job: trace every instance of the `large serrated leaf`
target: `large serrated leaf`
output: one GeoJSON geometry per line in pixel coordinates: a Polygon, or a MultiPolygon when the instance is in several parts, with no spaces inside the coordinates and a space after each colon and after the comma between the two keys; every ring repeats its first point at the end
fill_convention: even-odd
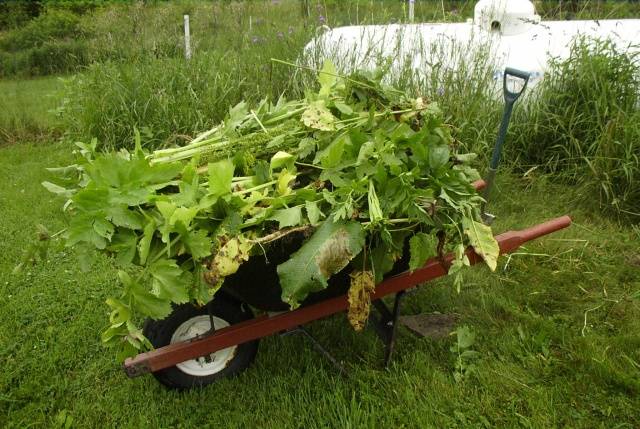
{"type": "Polygon", "coordinates": [[[364,230],[359,222],[332,222],[327,219],[306,243],[284,263],[277,267],[282,289],[282,299],[294,308],[312,292],[321,290],[327,287],[327,280],[347,266],[350,261],[362,250],[365,240],[364,230]]]}
{"type": "Polygon", "coordinates": [[[179,268],[174,260],[166,259],[162,259],[150,265],[149,272],[153,280],[153,287],[157,292],[157,297],[177,303],[186,303],[189,299],[187,288],[189,284],[188,280],[183,271],[179,268]]]}
{"type": "Polygon", "coordinates": [[[409,241],[410,251],[410,256],[409,269],[413,271],[423,266],[426,261],[437,254],[437,239],[435,236],[423,233],[417,233],[411,237],[409,241]]]}
{"type": "Polygon", "coordinates": [[[132,231],[125,229],[119,229],[113,236],[111,243],[108,247],[108,250],[114,252],[116,261],[118,264],[123,266],[132,263],[136,255],[137,235],[132,231]]]}
{"type": "Polygon", "coordinates": [[[497,265],[497,261],[500,251],[499,246],[493,235],[491,228],[484,224],[465,217],[462,222],[464,232],[468,237],[472,246],[477,254],[481,256],[492,271],[495,271],[497,265]]]}
{"type": "Polygon", "coordinates": [[[131,296],[133,304],[140,312],[154,319],[161,319],[167,316],[171,311],[171,304],[169,300],[158,297],[147,290],[139,283],[131,278],[125,271],[119,271],[118,275],[122,283],[124,284],[126,292],[131,296]]]}
{"type": "Polygon", "coordinates": [[[277,210],[266,220],[272,220],[277,221],[279,225],[279,229],[299,225],[302,220],[302,206],[290,207],[292,208],[282,209],[277,210]]]}
{"type": "Polygon", "coordinates": [[[130,211],[126,205],[114,205],[106,209],[107,214],[106,218],[111,221],[114,225],[134,230],[142,228],[142,215],[131,210],[130,211]]]}
{"type": "Polygon", "coordinates": [[[206,230],[198,229],[191,231],[181,222],[176,223],[176,230],[180,235],[180,239],[185,246],[188,252],[195,261],[211,255],[211,249],[212,243],[206,230]]]}

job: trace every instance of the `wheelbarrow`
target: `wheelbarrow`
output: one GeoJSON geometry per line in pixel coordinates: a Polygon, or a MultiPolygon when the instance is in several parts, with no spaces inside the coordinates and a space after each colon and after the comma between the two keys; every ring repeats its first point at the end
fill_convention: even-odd
{"type": "MultiPolygon", "coordinates": [[[[177,306],[167,318],[158,321],[148,320],[144,327],[144,333],[155,349],[125,360],[124,370],[130,378],[151,372],[165,386],[180,389],[206,385],[241,372],[249,366],[255,358],[259,340],[272,334],[302,332],[342,373],[345,369],[304,329],[303,325],[348,310],[349,267],[331,278],[327,289],[309,296],[298,309],[290,310],[280,299],[281,293],[276,267],[287,260],[292,250],[302,245],[304,237],[300,236],[283,248],[270,251],[267,261],[263,256],[252,257],[242,265],[236,274],[229,276],[212,301],[201,307],[185,304],[177,306]],[[261,314],[255,317],[253,310],[258,310],[261,314]]],[[[405,258],[401,258],[387,277],[377,285],[370,299],[379,316],[370,317],[370,322],[385,345],[385,365],[389,365],[394,349],[402,298],[407,290],[416,288],[426,282],[446,275],[454,256],[450,254],[443,257],[428,260],[423,267],[409,273],[405,258]],[[382,299],[388,296],[395,297],[391,309],[382,299]]],[[[522,230],[505,232],[495,237],[503,254],[514,251],[524,243],[567,227],[572,223],[567,215],[522,230]]],[[[489,186],[493,180],[513,104],[525,87],[528,77],[526,73],[507,69],[504,76],[505,99],[507,104],[488,177],[489,186]],[[507,76],[514,76],[525,80],[519,93],[507,90],[507,76]]],[[[471,265],[481,262],[482,258],[469,247],[465,252],[471,265]]],[[[481,179],[473,184],[476,190],[489,190],[487,183],[481,179]]],[[[486,215],[483,208],[483,218],[492,219],[492,215],[486,215]]]]}

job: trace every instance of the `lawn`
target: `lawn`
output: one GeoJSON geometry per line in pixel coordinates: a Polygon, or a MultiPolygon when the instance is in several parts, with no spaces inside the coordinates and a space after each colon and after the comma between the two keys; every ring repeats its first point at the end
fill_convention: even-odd
{"type": "Polygon", "coordinates": [[[0,80],[0,123],[0,144],[7,142],[11,143],[32,140],[36,138],[45,138],[50,139],[52,130],[56,127],[54,110],[58,105],[59,100],[58,93],[63,85],[60,78],[53,76],[24,80],[17,79],[0,80]]]}
{"type": "Polygon", "coordinates": [[[558,215],[571,214],[575,222],[571,228],[529,244],[511,257],[502,257],[496,274],[483,267],[469,269],[463,290],[458,295],[447,278],[430,284],[407,298],[403,313],[454,313],[477,336],[471,348],[478,352],[477,358],[464,362],[467,370],[461,381],[455,381],[457,355],[450,351],[456,336],[440,340],[418,339],[402,328],[394,361],[388,371],[381,368],[383,349],[371,330],[354,334],[343,315],[310,324],[310,331],[347,366],[351,377],[343,378],[300,337],[271,337],[262,341],[256,363],[240,376],[202,389],[180,393],[167,390],[150,376],[127,380],[111,350],[101,347],[99,335],[107,322],[108,309],[104,301],[117,281],[110,261],[99,257],[90,273],[81,272],[73,252],[54,243],[46,261],[13,276],[10,270],[35,232],[35,223],[43,223],[54,232],[65,224],[59,201],[38,184],[49,176],[44,167],[60,165],[71,160],[68,143],[9,145],[0,148],[0,254],[0,358],[4,365],[0,377],[0,427],[56,427],[71,422],[74,427],[275,427],[535,427],[632,428],[640,426],[640,262],[638,258],[639,229],[621,226],[577,204],[579,190],[551,184],[543,177],[500,176],[493,211],[500,215],[493,229],[497,231],[524,227],[558,215]]]}

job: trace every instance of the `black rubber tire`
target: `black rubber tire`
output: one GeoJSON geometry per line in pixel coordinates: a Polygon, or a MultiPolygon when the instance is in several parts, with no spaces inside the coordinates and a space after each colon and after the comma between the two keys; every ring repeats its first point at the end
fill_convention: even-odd
{"type": "MultiPolygon", "coordinates": [[[[231,325],[253,318],[253,314],[249,308],[237,301],[219,294],[206,306],[198,308],[190,304],[175,305],[173,312],[166,318],[162,320],[147,320],[143,329],[143,333],[156,348],[165,346],[169,344],[174,333],[182,323],[194,317],[209,314],[207,307],[211,309],[213,315],[226,321],[231,325]]],[[[220,379],[234,376],[249,367],[255,358],[257,352],[259,340],[255,340],[250,342],[238,345],[234,356],[225,368],[213,374],[205,376],[196,376],[183,372],[176,366],[152,373],[156,379],[164,385],[173,389],[187,389],[209,385],[220,379]]]]}

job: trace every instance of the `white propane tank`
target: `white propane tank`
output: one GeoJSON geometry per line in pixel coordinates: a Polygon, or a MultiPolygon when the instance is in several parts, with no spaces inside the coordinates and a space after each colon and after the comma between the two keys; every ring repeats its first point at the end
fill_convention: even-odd
{"type": "Polygon", "coordinates": [[[536,15],[534,5],[528,0],[481,0],[475,5],[474,12],[474,23],[485,32],[499,32],[504,36],[511,36],[525,33],[531,29],[532,25],[540,22],[540,17],[536,15]]]}
{"type": "Polygon", "coordinates": [[[640,19],[555,21],[541,21],[531,0],[479,0],[475,6],[473,19],[463,23],[437,23],[374,25],[340,27],[328,30],[311,41],[305,48],[307,61],[317,67],[324,57],[332,60],[340,70],[347,72],[356,68],[372,69],[384,61],[391,61],[391,73],[402,73],[408,70],[426,77],[434,67],[443,67],[468,73],[478,73],[477,68],[463,66],[462,62],[472,62],[479,52],[486,52],[490,58],[488,62],[497,88],[501,83],[502,73],[507,66],[532,73],[529,86],[535,86],[543,77],[551,58],[558,59],[568,58],[574,39],[580,36],[610,40],[617,48],[631,53],[640,52],[640,19]]]}

